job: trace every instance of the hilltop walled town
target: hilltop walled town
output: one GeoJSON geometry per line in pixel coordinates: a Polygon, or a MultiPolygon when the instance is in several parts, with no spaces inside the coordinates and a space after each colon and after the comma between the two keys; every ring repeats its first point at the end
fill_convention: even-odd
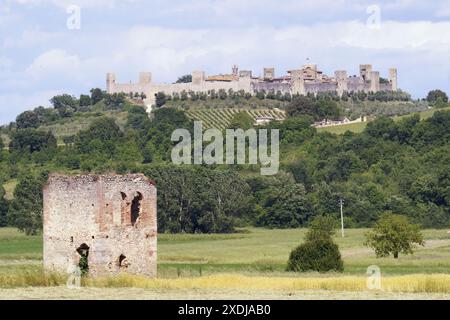
{"type": "Polygon", "coordinates": [[[299,69],[288,70],[283,76],[277,76],[274,68],[264,68],[262,76],[254,76],[251,70],[239,70],[238,66],[233,66],[231,74],[223,74],[207,76],[204,71],[192,71],[192,81],[187,83],[152,83],[152,72],[140,72],[138,83],[119,83],[114,73],[107,73],[106,88],[108,93],[144,93],[147,98],[145,102],[147,106],[153,105],[155,95],[159,92],[172,95],[176,93],[189,92],[208,92],[222,90],[242,91],[253,94],[261,91],[270,92],[277,92],[303,95],[324,92],[337,92],[340,96],[345,92],[362,92],[398,91],[397,68],[389,68],[387,78],[380,77],[380,71],[374,71],[371,64],[363,64],[359,66],[359,75],[351,75],[345,70],[335,71],[334,76],[330,76],[319,70],[317,64],[307,64],[299,69]]]}

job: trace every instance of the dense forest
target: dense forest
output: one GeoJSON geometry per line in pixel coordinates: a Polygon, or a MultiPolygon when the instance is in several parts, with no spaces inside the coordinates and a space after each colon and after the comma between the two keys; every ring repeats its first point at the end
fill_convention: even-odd
{"type": "MultiPolygon", "coordinates": [[[[270,228],[294,228],[306,226],[313,217],[323,214],[339,215],[339,199],[345,201],[344,212],[346,227],[371,227],[385,211],[407,216],[424,227],[444,228],[450,226],[450,110],[437,110],[431,118],[422,121],[417,113],[398,121],[382,116],[368,124],[364,132],[339,135],[316,131],[312,125],[314,121],[323,117],[339,116],[342,112],[333,97],[290,97],[286,108],[288,120],[265,125],[269,129],[280,129],[282,170],[275,176],[260,176],[259,165],[211,166],[176,166],[171,164],[172,132],[179,127],[192,130],[193,124],[182,109],[163,107],[157,108],[149,118],[143,106],[133,104],[125,95],[108,95],[98,89],[93,89],[90,95],[82,95],[78,100],[66,94],[52,98],[53,108],[39,108],[19,114],[15,122],[2,128],[0,134],[8,139],[0,139],[0,226],[14,226],[30,234],[38,232],[42,226],[42,187],[49,172],[92,173],[115,172],[119,173],[142,172],[157,182],[158,191],[158,225],[160,232],[208,233],[232,232],[239,227],[252,225],[270,228]],[[41,126],[93,113],[99,113],[89,127],[59,141],[51,132],[43,130],[41,126]],[[2,185],[11,180],[17,180],[13,199],[6,201],[2,185]],[[125,124],[119,124],[114,116],[105,116],[105,111],[127,112],[125,124]]],[[[428,95],[428,102],[438,107],[448,106],[448,98],[439,92],[428,95]]],[[[248,118],[238,116],[233,123],[233,127],[249,128],[248,118]]]]}

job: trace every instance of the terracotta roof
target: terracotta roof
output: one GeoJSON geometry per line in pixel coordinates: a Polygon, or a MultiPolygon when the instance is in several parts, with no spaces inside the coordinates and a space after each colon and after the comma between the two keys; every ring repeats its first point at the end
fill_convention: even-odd
{"type": "Polygon", "coordinates": [[[216,75],[210,76],[205,80],[208,81],[225,81],[227,82],[239,80],[238,79],[236,75],[229,74],[225,74],[227,75],[216,75]]]}

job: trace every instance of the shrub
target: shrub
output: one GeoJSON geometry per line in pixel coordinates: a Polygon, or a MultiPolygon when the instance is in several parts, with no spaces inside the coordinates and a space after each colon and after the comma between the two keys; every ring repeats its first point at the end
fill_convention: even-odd
{"type": "Polygon", "coordinates": [[[306,242],[292,251],[289,258],[287,270],[290,271],[301,272],[312,271],[325,272],[332,271],[343,272],[343,263],[338,246],[333,242],[332,238],[336,224],[336,220],[330,216],[318,216],[310,222],[310,227],[306,235],[306,242]]]}
{"type": "Polygon", "coordinates": [[[312,241],[308,241],[294,249],[291,253],[289,258],[287,271],[301,272],[313,271],[324,272],[332,271],[343,272],[343,261],[342,261],[338,246],[330,239],[319,239],[312,241]]]}

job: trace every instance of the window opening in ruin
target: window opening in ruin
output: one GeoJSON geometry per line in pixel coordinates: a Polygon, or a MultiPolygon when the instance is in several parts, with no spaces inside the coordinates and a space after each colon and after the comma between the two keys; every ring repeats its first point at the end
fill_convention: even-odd
{"type": "Polygon", "coordinates": [[[74,239],[72,235],[70,238],[70,242],[73,243],[74,241],[74,239]]]}
{"type": "Polygon", "coordinates": [[[88,259],[89,253],[89,246],[86,244],[84,243],[78,247],[76,251],[80,256],[79,264],[78,265],[81,271],[82,276],[87,275],[89,271],[88,259]]]}
{"type": "Polygon", "coordinates": [[[131,224],[134,226],[136,222],[139,217],[141,209],[142,194],[139,192],[137,192],[137,194],[132,201],[131,208],[131,224]]]}
{"type": "Polygon", "coordinates": [[[127,197],[125,193],[123,192],[121,192],[122,201],[123,199],[124,201],[127,197]]]}
{"type": "Polygon", "coordinates": [[[121,254],[119,257],[118,264],[121,269],[123,268],[127,268],[128,266],[128,264],[127,259],[125,255],[121,254]]]}

